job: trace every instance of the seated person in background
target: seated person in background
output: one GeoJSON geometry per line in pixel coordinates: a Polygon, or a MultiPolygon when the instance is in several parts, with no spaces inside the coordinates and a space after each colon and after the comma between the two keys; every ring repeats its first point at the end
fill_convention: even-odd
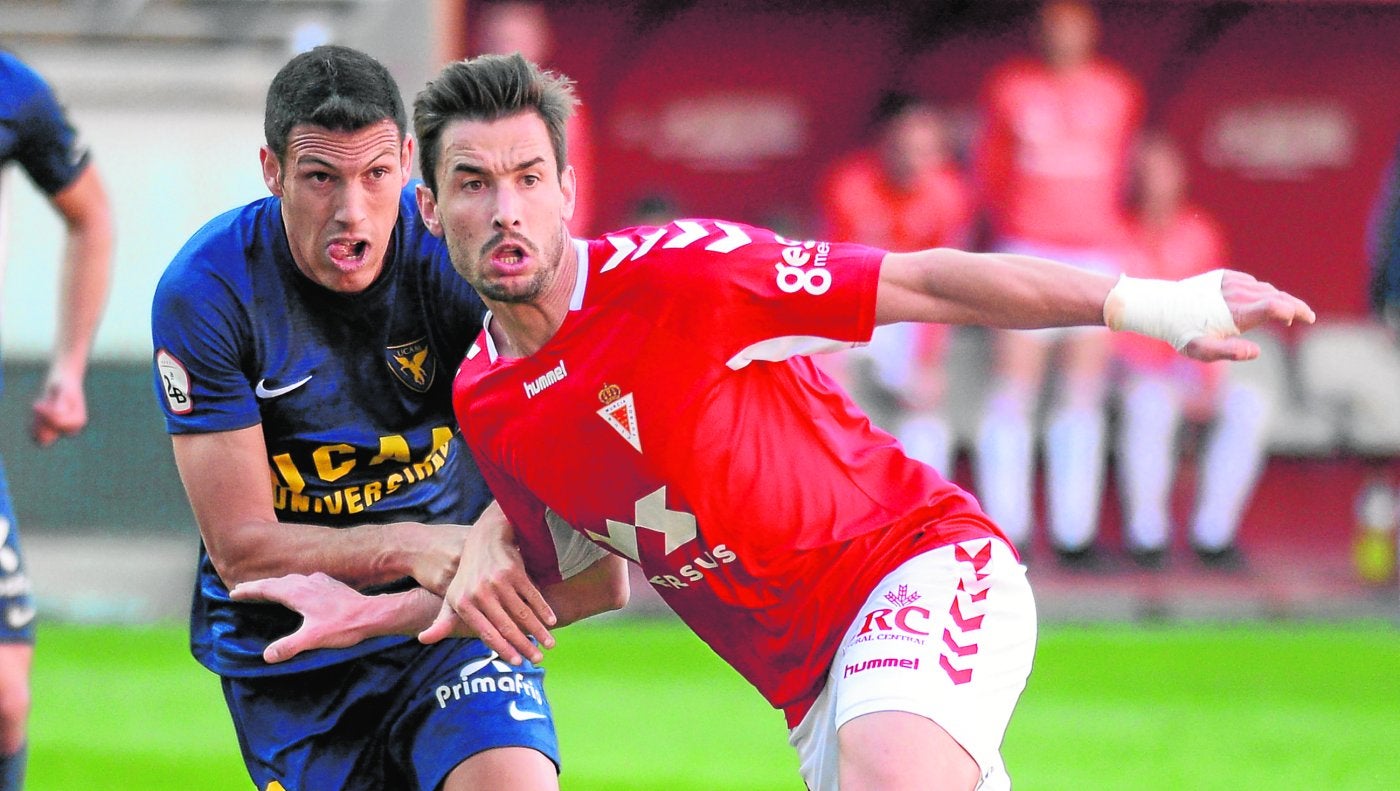
{"type": "MultiPolygon", "coordinates": [[[[1221,364],[1200,362],[1180,356],[1166,343],[1122,332],[1113,336],[1123,372],[1117,456],[1127,550],[1139,567],[1162,568],[1168,557],[1171,536],[1170,496],[1179,455],[1177,440],[1183,420],[1208,424],[1199,462],[1198,484],[1189,531],[1189,542],[1202,562],[1215,567],[1236,567],[1242,562],[1235,541],[1241,518],[1265,460],[1265,434],[1273,406],[1270,394],[1229,374],[1221,364]]],[[[1131,276],[1180,279],[1225,267],[1227,257],[1223,236],[1215,222],[1198,207],[1188,203],[1185,167],[1179,149],[1164,135],[1150,133],[1139,143],[1134,162],[1131,204],[1127,225],[1131,251],[1126,260],[1131,276]]]]}
{"type": "MultiPolygon", "coordinates": [[[[887,94],[881,101],[872,120],[874,145],[849,154],[834,165],[822,186],[821,199],[827,234],[832,241],[856,242],[897,252],[964,245],[973,211],[972,191],[951,154],[944,118],[931,105],[904,94],[887,94]]],[[[853,371],[829,370],[847,383],[853,394],[880,412],[893,412],[888,422],[910,455],[950,478],[955,444],[943,410],[943,362],[948,342],[948,326],[935,324],[880,326],[862,353],[869,359],[874,381],[855,380],[853,371]]],[[[824,370],[833,356],[818,358],[824,370]]]]}

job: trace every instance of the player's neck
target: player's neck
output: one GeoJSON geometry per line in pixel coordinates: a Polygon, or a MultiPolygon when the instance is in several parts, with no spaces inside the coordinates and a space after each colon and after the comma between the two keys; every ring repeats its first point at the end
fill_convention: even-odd
{"type": "Polygon", "coordinates": [[[568,312],[578,273],[578,258],[572,240],[565,243],[562,259],[551,282],[533,299],[527,302],[500,302],[486,299],[494,317],[489,328],[498,356],[516,358],[531,356],[545,346],[561,326],[568,312]]]}

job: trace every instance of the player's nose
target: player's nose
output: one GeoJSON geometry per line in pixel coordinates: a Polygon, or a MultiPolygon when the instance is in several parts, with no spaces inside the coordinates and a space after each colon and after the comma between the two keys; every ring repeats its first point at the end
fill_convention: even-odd
{"type": "Polygon", "coordinates": [[[369,195],[367,190],[358,184],[351,183],[346,185],[341,192],[340,199],[337,204],[335,219],[344,226],[353,227],[365,221],[368,217],[369,195]]]}
{"type": "Polygon", "coordinates": [[[507,186],[497,190],[495,194],[495,202],[493,216],[493,226],[499,229],[516,228],[521,224],[522,202],[521,198],[511,187],[507,186]]]}

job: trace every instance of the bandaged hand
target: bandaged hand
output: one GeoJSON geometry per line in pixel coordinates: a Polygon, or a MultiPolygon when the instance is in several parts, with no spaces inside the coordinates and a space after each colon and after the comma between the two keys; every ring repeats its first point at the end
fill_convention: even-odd
{"type": "Polygon", "coordinates": [[[1113,330],[1134,332],[1165,341],[1187,356],[1203,361],[1252,359],[1260,353],[1257,345],[1239,335],[1268,321],[1288,325],[1297,320],[1313,323],[1316,315],[1305,302],[1245,273],[1229,270],[1214,270],[1180,281],[1142,279],[1122,276],[1110,292],[1104,304],[1104,322],[1113,330]]]}

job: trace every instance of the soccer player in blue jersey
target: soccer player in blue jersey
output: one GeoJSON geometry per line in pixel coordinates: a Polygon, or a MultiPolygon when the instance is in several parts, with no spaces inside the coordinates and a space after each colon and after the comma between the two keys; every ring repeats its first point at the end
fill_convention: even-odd
{"type": "MultiPolygon", "coordinates": [[[[185,244],[161,279],[153,302],[154,386],[172,436],[175,460],[203,538],[192,617],[191,649],[202,664],[219,674],[248,770],[259,789],[557,789],[558,749],[540,667],[508,664],[477,639],[460,638],[427,647],[410,637],[430,623],[457,565],[468,529],[507,529],[456,428],[449,394],[453,373],[481,326],[484,304],[452,269],[445,247],[422,224],[408,179],[414,150],[398,88],[383,65],[356,50],[326,45],[295,57],[275,76],[268,93],[261,164],[270,196],[216,217],[185,244]],[[368,592],[409,591],[417,607],[398,635],[301,653],[280,637],[298,628],[297,612],[228,592],[240,582],[295,573],[327,576],[368,592]]],[[[616,560],[579,543],[570,578],[556,590],[559,622],[622,605],[626,593],[613,582],[616,560]]]]}
{"type": "MultiPolygon", "coordinates": [[[[33,407],[32,438],[45,448],[61,437],[78,433],[87,423],[84,380],[91,345],[109,290],[113,241],[110,206],[98,172],[50,87],[36,72],[11,53],[0,51],[0,168],[13,161],[18,163],[37,187],[45,193],[64,224],[66,236],[61,275],[60,314],[57,327],[57,346],[45,381],[33,407]]],[[[0,469],[0,745],[0,791],[22,788],[25,765],[26,724],[30,705],[29,678],[34,639],[34,612],[30,584],[24,571],[14,513],[3,474],[0,469]]]]}

